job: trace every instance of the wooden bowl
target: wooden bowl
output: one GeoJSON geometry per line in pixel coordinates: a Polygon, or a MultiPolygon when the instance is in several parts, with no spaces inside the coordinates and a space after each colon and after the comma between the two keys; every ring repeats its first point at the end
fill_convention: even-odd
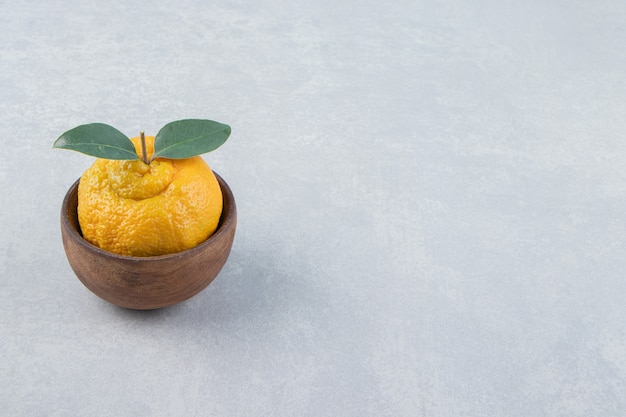
{"type": "Polygon", "coordinates": [[[229,255],[234,238],[237,220],[236,207],[234,197],[228,185],[219,175],[215,174],[223,194],[223,211],[217,230],[206,241],[191,249],[172,254],[147,257],[138,257],[118,255],[101,249],[85,240],[82,236],[77,215],[78,189],[79,179],[70,187],[62,203],[61,218],[61,228],[63,244],[70,266],[81,282],[92,292],[108,302],[123,307],[142,310],[162,308],[176,304],[188,299],[206,288],[216,277],[224,265],[229,255]]]}

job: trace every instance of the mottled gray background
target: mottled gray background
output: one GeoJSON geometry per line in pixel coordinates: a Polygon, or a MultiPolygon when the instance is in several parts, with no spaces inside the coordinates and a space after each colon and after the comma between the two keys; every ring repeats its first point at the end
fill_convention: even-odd
{"type": "Polygon", "coordinates": [[[465,1],[461,0],[321,1],[252,0],[248,1],[0,1],[0,211],[0,411],[8,416],[626,416],[626,54],[626,2],[617,1],[465,1]],[[73,275],[62,249],[58,220],[61,202],[67,189],[93,161],[91,157],[50,148],[59,134],[79,124],[98,121],[114,125],[128,135],[153,134],[168,121],[191,117],[210,118],[233,126],[231,140],[204,159],[230,183],[238,202],[239,227],[231,257],[218,279],[198,296],[178,306],[150,313],[119,309],[92,295],[73,275]]]}

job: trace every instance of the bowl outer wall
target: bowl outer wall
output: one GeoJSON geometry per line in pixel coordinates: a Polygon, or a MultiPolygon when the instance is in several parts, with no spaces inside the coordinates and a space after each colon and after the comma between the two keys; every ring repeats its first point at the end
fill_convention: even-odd
{"type": "Polygon", "coordinates": [[[224,200],[222,215],[217,230],[205,241],[193,248],[172,254],[148,257],[137,257],[118,255],[101,249],[85,240],[81,235],[77,213],[78,191],[79,179],[70,187],[63,201],[61,213],[61,228],[63,244],[71,268],[82,283],[92,292],[101,298],[118,306],[135,309],[152,309],[165,307],[179,303],[197,294],[209,285],[222,269],[228,257],[233,244],[237,220],[236,205],[230,186],[215,172],[224,200]]]}

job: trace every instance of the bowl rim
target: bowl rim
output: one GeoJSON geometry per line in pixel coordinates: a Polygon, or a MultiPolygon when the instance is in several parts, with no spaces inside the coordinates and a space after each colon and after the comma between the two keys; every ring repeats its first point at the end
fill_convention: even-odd
{"type": "Polygon", "coordinates": [[[80,178],[73,183],[68,190],[62,202],[61,219],[64,227],[75,241],[85,249],[103,256],[129,262],[154,262],[188,256],[193,256],[194,253],[200,252],[228,231],[236,218],[236,205],[233,193],[229,186],[226,182],[217,172],[213,171],[222,191],[223,205],[224,208],[228,207],[228,210],[222,212],[216,231],[204,241],[194,247],[181,251],[169,254],[149,256],[143,257],[117,254],[100,248],[86,240],[70,222],[68,216],[68,209],[70,197],[73,193],[77,193],[80,178]],[[227,200],[229,204],[225,204],[227,200]]]}

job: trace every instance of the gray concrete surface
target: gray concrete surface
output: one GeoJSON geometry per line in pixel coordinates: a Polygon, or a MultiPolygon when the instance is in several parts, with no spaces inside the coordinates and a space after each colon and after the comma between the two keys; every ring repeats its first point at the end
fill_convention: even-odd
{"type": "Polygon", "coordinates": [[[0,2],[0,186],[0,410],[10,416],[603,416],[626,416],[626,75],[626,3],[615,1],[294,1],[46,1],[0,2]],[[214,119],[232,125],[233,133],[227,144],[204,159],[230,183],[238,202],[239,228],[229,262],[212,286],[183,304],[150,313],[119,309],[92,295],[74,276],[62,252],[58,214],[65,191],[93,161],[91,157],[50,148],[60,133],[79,124],[98,121],[113,125],[127,134],[154,133],[168,121],[193,117],[214,119]]]}

